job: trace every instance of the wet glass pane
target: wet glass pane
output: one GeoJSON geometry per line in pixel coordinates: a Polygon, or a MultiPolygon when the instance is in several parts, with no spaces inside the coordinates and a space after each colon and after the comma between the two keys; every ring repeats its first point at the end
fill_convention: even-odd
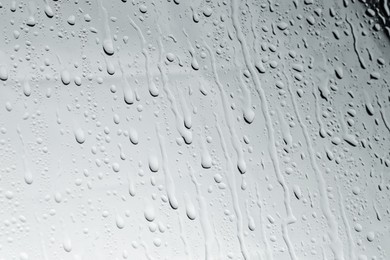
{"type": "Polygon", "coordinates": [[[158,259],[219,260],[229,259],[294,260],[383,260],[390,259],[390,91],[389,1],[343,0],[111,0],[2,0],[0,8],[0,260],[70,259],[79,260],[158,259]]]}

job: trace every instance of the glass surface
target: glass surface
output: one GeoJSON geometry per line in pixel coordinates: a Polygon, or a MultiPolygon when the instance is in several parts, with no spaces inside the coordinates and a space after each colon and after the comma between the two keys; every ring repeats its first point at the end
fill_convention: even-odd
{"type": "Polygon", "coordinates": [[[389,1],[315,0],[163,0],[159,1],[119,0],[2,0],[0,8],[0,260],[70,259],[74,260],[173,259],[350,260],[390,260],[390,88],[389,1]]]}

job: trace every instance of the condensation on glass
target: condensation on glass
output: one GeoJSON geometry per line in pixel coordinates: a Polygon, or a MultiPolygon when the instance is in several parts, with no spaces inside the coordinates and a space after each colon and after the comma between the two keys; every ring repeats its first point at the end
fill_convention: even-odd
{"type": "Polygon", "coordinates": [[[387,1],[313,0],[197,0],[115,1],[93,0],[3,0],[0,4],[0,260],[53,259],[103,260],[120,259],[220,259],[303,260],[308,259],[362,260],[389,259],[390,229],[390,133],[389,6],[387,1]]]}

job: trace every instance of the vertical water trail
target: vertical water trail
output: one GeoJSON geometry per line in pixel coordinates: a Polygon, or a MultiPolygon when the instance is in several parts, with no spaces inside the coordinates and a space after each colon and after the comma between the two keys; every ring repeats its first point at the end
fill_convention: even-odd
{"type": "Polygon", "coordinates": [[[176,100],[168,86],[168,81],[169,79],[165,72],[163,68],[163,64],[164,64],[163,60],[164,51],[162,42],[161,37],[161,31],[158,27],[160,35],[158,42],[160,50],[160,58],[158,63],[157,66],[160,72],[161,77],[163,86],[163,89],[165,93],[166,94],[171,106],[170,106],[176,120],[176,127],[178,131],[186,143],[187,144],[193,143],[192,142],[192,132],[186,128],[184,124],[184,120],[178,111],[176,103],[176,100]]]}
{"type": "Polygon", "coordinates": [[[315,173],[316,179],[318,186],[321,203],[320,202],[320,207],[327,221],[327,224],[329,228],[328,232],[331,242],[331,248],[335,258],[335,260],[344,260],[343,246],[342,242],[339,237],[338,232],[338,224],[335,217],[332,213],[329,202],[328,195],[326,189],[326,181],[323,176],[317,164],[315,156],[315,151],[312,143],[306,126],[302,120],[298,108],[297,103],[292,90],[289,79],[285,73],[284,74],[287,80],[287,84],[288,90],[293,106],[295,114],[304,136],[308,151],[311,165],[315,173]]]}
{"type": "Polygon", "coordinates": [[[107,55],[105,55],[104,51],[101,51],[101,53],[105,62],[106,68],[107,73],[110,75],[114,75],[115,73],[115,68],[113,64],[107,59],[107,55]]]}
{"type": "Polygon", "coordinates": [[[325,131],[323,123],[320,116],[320,107],[318,97],[314,88],[313,87],[312,93],[314,97],[315,101],[315,110],[316,120],[319,126],[319,133],[320,137],[324,138],[326,135],[326,131],[325,131]]]}
{"type": "Polygon", "coordinates": [[[183,117],[185,127],[189,130],[192,126],[192,119],[190,110],[188,107],[188,102],[185,98],[184,94],[183,94],[181,89],[179,88],[177,84],[175,84],[177,92],[179,96],[179,102],[182,109],[182,111],[184,118],[183,117]]]}
{"type": "Polygon", "coordinates": [[[282,131],[282,136],[284,141],[286,145],[291,146],[292,144],[292,136],[290,132],[289,126],[286,122],[284,118],[284,116],[279,108],[275,109],[277,110],[280,126],[280,127],[282,131]]]}
{"type": "Polygon", "coordinates": [[[232,120],[231,115],[229,110],[228,101],[222,85],[219,78],[216,67],[216,62],[214,54],[205,41],[204,44],[209,53],[211,59],[211,63],[214,76],[215,83],[217,84],[222,102],[225,120],[230,134],[231,140],[237,156],[237,167],[242,174],[246,172],[247,168],[246,163],[244,159],[243,151],[239,140],[235,131],[234,121],[232,120]]]}
{"type": "Polygon", "coordinates": [[[337,184],[337,189],[339,197],[339,206],[342,218],[345,228],[347,235],[348,244],[349,248],[349,258],[350,260],[354,260],[356,259],[354,242],[353,239],[352,234],[350,230],[350,226],[348,220],[345,210],[344,199],[340,190],[340,188],[337,184]]]}
{"type": "Polygon", "coordinates": [[[103,31],[104,33],[103,38],[104,36],[103,43],[103,48],[104,52],[108,55],[113,55],[114,53],[114,49],[113,42],[111,36],[110,27],[108,22],[109,20],[107,11],[103,4],[103,0],[99,0],[100,9],[103,15],[102,16],[104,30],[103,31]]]}
{"type": "Polygon", "coordinates": [[[189,39],[189,37],[187,33],[183,27],[183,32],[187,39],[187,42],[189,46],[189,51],[191,58],[191,66],[195,71],[199,70],[199,64],[195,56],[195,50],[191,43],[189,39]]]}
{"type": "MultiPolygon", "coordinates": [[[[252,63],[250,54],[247,46],[246,41],[241,29],[238,15],[239,11],[238,0],[231,0],[231,7],[232,15],[231,15],[233,26],[235,30],[237,38],[239,42],[243,53],[245,64],[251,75],[255,84],[256,90],[259,96],[261,103],[262,112],[265,120],[269,142],[268,143],[268,149],[274,169],[278,182],[283,189],[284,195],[284,203],[287,215],[287,218],[284,219],[282,225],[285,226],[293,223],[297,221],[292,211],[290,199],[290,192],[284,177],[281,172],[279,164],[279,161],[276,150],[275,143],[274,129],[272,125],[272,120],[269,111],[269,107],[267,99],[264,90],[261,85],[259,78],[254,67],[252,63]]],[[[289,247],[289,243],[286,243],[291,258],[296,259],[294,248],[289,247]]],[[[284,229],[283,235],[284,241],[289,241],[288,229],[281,228],[284,229]]]]}
{"type": "Polygon", "coordinates": [[[315,105],[316,121],[317,119],[318,127],[321,129],[318,131],[321,137],[324,138],[326,134],[324,127],[324,123],[323,125],[320,114],[320,106],[319,104],[317,95],[314,89],[313,89],[312,93],[313,93],[315,105]]]}
{"type": "Polygon", "coordinates": [[[216,125],[219,136],[221,143],[222,150],[226,161],[226,176],[228,183],[229,190],[232,198],[233,206],[235,214],[237,218],[236,225],[237,237],[239,241],[242,256],[245,260],[250,259],[248,251],[245,244],[243,233],[242,213],[241,212],[237,191],[236,192],[237,187],[236,182],[235,175],[233,171],[232,161],[227,150],[227,147],[223,135],[222,131],[219,124],[218,119],[216,114],[214,114],[217,125],[216,125]]]}
{"type": "Polygon", "coordinates": [[[149,254],[149,250],[145,242],[141,241],[140,245],[141,243],[141,245],[144,249],[144,253],[147,259],[149,260],[153,260],[152,256],[149,254]]]}
{"type": "Polygon", "coordinates": [[[158,124],[156,122],[156,131],[159,141],[159,145],[162,157],[162,165],[164,176],[165,185],[167,192],[168,199],[170,204],[173,209],[177,209],[178,207],[178,201],[175,194],[175,186],[170,170],[168,166],[168,161],[167,154],[164,142],[164,137],[161,135],[158,124]]]}
{"type": "Polygon", "coordinates": [[[346,21],[349,25],[350,26],[353,39],[353,44],[354,50],[357,56],[359,62],[362,69],[366,69],[366,65],[364,60],[361,56],[359,52],[358,45],[358,41],[354,26],[353,25],[351,21],[349,21],[347,14],[345,18],[346,21]]]}
{"type": "Polygon", "coordinates": [[[33,183],[34,177],[34,176],[29,166],[27,158],[27,152],[25,143],[19,127],[17,127],[17,131],[18,135],[23,147],[23,156],[22,154],[23,161],[24,173],[24,177],[25,183],[29,185],[33,183]]]}
{"type": "Polygon", "coordinates": [[[212,159],[209,151],[208,151],[206,143],[202,134],[201,128],[199,131],[199,140],[201,156],[201,166],[205,169],[210,169],[212,165],[212,159]]]}
{"type": "Polygon", "coordinates": [[[381,116],[383,122],[387,130],[390,132],[390,124],[387,120],[384,107],[383,106],[380,100],[379,96],[377,96],[377,103],[379,107],[379,109],[381,116]]]}
{"type": "Polygon", "coordinates": [[[42,233],[40,233],[40,239],[42,252],[44,260],[49,260],[49,258],[48,258],[46,249],[45,244],[44,242],[42,233]]]}
{"type": "Polygon", "coordinates": [[[45,8],[44,6],[44,11],[47,16],[47,17],[52,18],[54,15],[53,11],[49,4],[48,5],[48,0],[43,0],[44,2],[45,8]]]}
{"type": "Polygon", "coordinates": [[[242,111],[244,120],[250,125],[253,121],[255,117],[255,113],[252,107],[252,100],[250,88],[247,86],[243,78],[244,77],[244,73],[242,70],[242,66],[238,60],[238,57],[236,47],[233,47],[234,64],[237,68],[241,68],[237,71],[239,72],[238,78],[240,87],[243,93],[242,101],[243,105],[242,111]]]}
{"type": "MultiPolygon", "coordinates": [[[[216,242],[218,250],[218,258],[216,259],[222,259],[224,258],[221,250],[221,243],[219,238],[218,237],[216,228],[214,220],[212,224],[213,228],[213,232],[216,242]]],[[[214,219],[214,215],[212,214],[211,218],[214,219]]]]}
{"type": "Polygon", "coordinates": [[[190,260],[194,259],[193,258],[190,253],[190,249],[188,245],[188,243],[183,231],[184,231],[184,227],[182,221],[183,223],[181,216],[180,217],[180,212],[178,209],[177,213],[179,225],[180,235],[180,237],[183,243],[184,247],[185,254],[187,259],[190,260]]]}
{"type": "Polygon", "coordinates": [[[260,185],[256,184],[256,194],[257,200],[256,198],[256,203],[259,209],[259,215],[261,227],[261,235],[265,248],[266,256],[266,260],[273,260],[273,256],[272,251],[268,242],[268,240],[266,236],[264,222],[265,224],[265,221],[263,213],[263,205],[261,200],[260,191],[258,186],[260,185]]]}
{"type": "Polygon", "coordinates": [[[213,234],[212,227],[209,218],[208,214],[208,210],[206,201],[201,192],[200,185],[195,176],[195,173],[193,168],[188,164],[189,174],[194,185],[196,189],[196,195],[199,206],[199,215],[202,232],[205,240],[205,259],[207,260],[211,260],[215,259],[212,253],[214,248],[216,244],[216,239],[213,234]]]}
{"type": "Polygon", "coordinates": [[[119,58],[118,57],[118,62],[122,77],[123,85],[122,89],[125,103],[129,105],[133,104],[135,100],[135,95],[133,90],[131,86],[128,81],[124,71],[124,69],[121,63],[119,58]]]}
{"type": "Polygon", "coordinates": [[[155,85],[151,76],[149,61],[150,59],[149,54],[146,48],[147,44],[144,36],[138,25],[132,20],[130,16],[129,15],[129,19],[131,24],[137,32],[141,41],[142,47],[142,54],[144,55],[145,59],[145,69],[149,92],[153,97],[157,97],[159,95],[159,91],[156,85],[155,85]]]}
{"type": "Polygon", "coordinates": [[[240,85],[240,86],[243,91],[243,104],[244,102],[243,114],[244,120],[249,124],[251,124],[253,121],[255,117],[255,113],[252,108],[251,94],[250,89],[245,83],[243,79],[243,73],[240,73],[239,77],[240,85]]]}

